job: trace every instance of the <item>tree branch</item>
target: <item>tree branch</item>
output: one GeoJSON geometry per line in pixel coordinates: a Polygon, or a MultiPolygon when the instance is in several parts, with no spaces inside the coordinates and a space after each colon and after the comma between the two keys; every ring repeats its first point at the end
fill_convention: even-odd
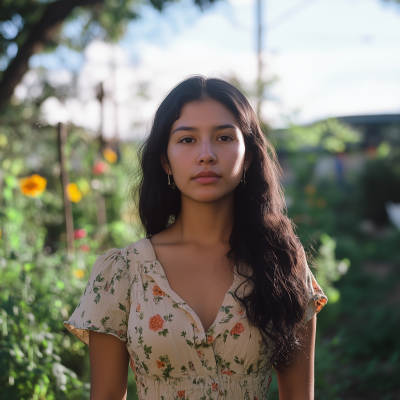
{"type": "Polygon", "coordinates": [[[51,39],[74,8],[80,6],[89,6],[104,2],[104,0],[59,0],[48,5],[39,21],[31,28],[31,32],[27,39],[19,48],[16,56],[9,64],[3,74],[0,84],[0,104],[10,99],[16,86],[20,83],[24,75],[29,69],[29,59],[35,53],[41,50],[46,43],[51,39]]]}

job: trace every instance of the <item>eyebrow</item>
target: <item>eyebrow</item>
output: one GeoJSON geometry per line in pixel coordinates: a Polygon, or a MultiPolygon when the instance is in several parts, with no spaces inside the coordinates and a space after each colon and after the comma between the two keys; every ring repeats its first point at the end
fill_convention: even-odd
{"type": "MultiPolygon", "coordinates": [[[[173,131],[172,134],[178,131],[194,131],[198,130],[197,128],[188,126],[180,126],[173,131]]],[[[225,125],[221,125],[213,127],[212,130],[220,130],[232,128],[230,129],[236,129],[236,127],[234,125],[230,124],[223,124],[225,125]]]]}

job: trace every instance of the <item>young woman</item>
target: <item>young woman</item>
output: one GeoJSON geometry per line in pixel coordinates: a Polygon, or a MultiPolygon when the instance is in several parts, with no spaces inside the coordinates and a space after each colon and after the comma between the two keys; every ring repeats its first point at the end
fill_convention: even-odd
{"type": "Polygon", "coordinates": [[[280,400],[312,400],[316,315],[327,300],[308,267],[303,248],[293,231],[292,224],[284,212],[284,200],[279,181],[279,168],[274,151],[261,131],[256,115],[245,96],[231,84],[219,79],[195,76],[183,81],[168,94],[157,110],[150,134],[141,149],[141,179],[136,192],[139,215],[147,236],[121,250],[113,249],[98,258],[82,298],[65,326],[82,341],[90,346],[91,400],[120,400],[126,398],[128,362],[134,371],[140,400],[211,399],[244,400],[266,399],[271,379],[272,365],[277,370],[280,400]]]}

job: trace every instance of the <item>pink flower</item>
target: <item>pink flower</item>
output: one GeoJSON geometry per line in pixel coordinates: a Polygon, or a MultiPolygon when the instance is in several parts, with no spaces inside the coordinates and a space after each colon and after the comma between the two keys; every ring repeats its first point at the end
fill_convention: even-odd
{"type": "Polygon", "coordinates": [[[81,251],[86,252],[90,251],[90,246],[86,244],[82,244],[79,248],[81,251]]]}
{"type": "Polygon", "coordinates": [[[87,233],[85,229],[78,229],[74,231],[74,239],[79,239],[83,238],[87,236],[87,233]]]}
{"type": "Polygon", "coordinates": [[[107,292],[111,286],[110,284],[106,284],[104,288],[105,291],[107,292]]]}
{"type": "Polygon", "coordinates": [[[108,169],[108,165],[104,162],[102,161],[100,161],[96,163],[92,170],[93,174],[95,175],[99,175],[103,173],[108,169]]]}

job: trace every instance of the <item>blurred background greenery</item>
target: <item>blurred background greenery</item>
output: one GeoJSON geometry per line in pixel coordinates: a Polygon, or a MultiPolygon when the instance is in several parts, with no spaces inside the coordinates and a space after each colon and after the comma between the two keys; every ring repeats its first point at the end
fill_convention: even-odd
{"type": "MultiPolygon", "coordinates": [[[[109,1],[90,0],[24,1],[5,1],[0,6],[0,184],[0,400],[90,398],[88,348],[67,332],[62,324],[78,303],[96,257],[111,247],[122,248],[143,236],[137,221],[132,218],[127,190],[132,174],[137,167],[135,151],[139,142],[137,138],[104,135],[104,87],[99,85],[95,94],[100,107],[98,130],[76,124],[56,125],[43,118],[43,104],[51,97],[63,102],[75,97],[80,89],[75,71],[73,80],[65,85],[53,85],[45,65],[35,68],[27,61],[36,53],[51,54],[61,47],[80,53],[95,39],[113,43],[123,39],[129,24],[140,17],[139,3],[131,0],[109,1]],[[35,70],[34,90],[25,96],[16,97],[15,90],[29,71],[35,70]]],[[[276,129],[260,114],[266,136],[275,145],[283,171],[283,181],[289,215],[297,226],[297,232],[307,250],[315,257],[318,280],[330,301],[318,317],[315,371],[315,398],[324,400],[371,399],[394,400],[400,398],[399,364],[400,292],[400,115],[392,114],[321,119],[314,123],[300,125],[289,122],[282,128],[276,129]]],[[[230,79],[247,94],[260,111],[262,102],[267,99],[275,79],[264,79],[261,70],[251,86],[233,74],[230,79]]],[[[129,376],[128,399],[135,399],[135,382],[131,372],[129,376]]],[[[169,1],[151,0],[148,6],[163,11],[169,1]]],[[[214,1],[195,0],[193,7],[209,9],[214,1]]],[[[143,84],[137,94],[138,101],[152,96],[143,84]]],[[[269,399],[278,400],[277,382],[273,379],[269,399]]]]}

